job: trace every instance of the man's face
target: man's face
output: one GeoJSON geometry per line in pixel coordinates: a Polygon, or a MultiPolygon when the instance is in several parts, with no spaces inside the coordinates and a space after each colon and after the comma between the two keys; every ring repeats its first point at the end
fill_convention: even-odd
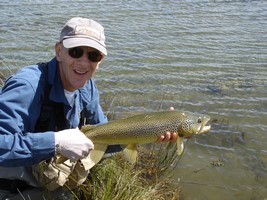
{"type": "MultiPolygon", "coordinates": [[[[69,55],[69,50],[64,47],[62,43],[57,43],[55,47],[56,51],[56,57],[59,64],[60,75],[64,89],[65,89],[69,91],[73,91],[78,89],[84,86],[87,81],[92,77],[99,65],[101,61],[101,60],[97,62],[95,61],[89,60],[88,52],[89,54],[93,52],[93,54],[99,52],[95,49],[90,47],[81,46],[83,47],[78,47],[75,49],[70,49],[72,50],[69,55]]],[[[102,54],[101,56],[100,54],[101,58],[103,58],[102,54]]]]}

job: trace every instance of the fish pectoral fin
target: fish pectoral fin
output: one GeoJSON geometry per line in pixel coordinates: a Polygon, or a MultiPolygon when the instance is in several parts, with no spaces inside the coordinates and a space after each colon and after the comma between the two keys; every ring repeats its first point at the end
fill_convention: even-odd
{"type": "Polygon", "coordinates": [[[177,153],[179,157],[183,152],[184,150],[184,147],[183,138],[181,137],[180,136],[177,140],[177,144],[176,142],[177,146],[177,153]]]}
{"type": "Polygon", "coordinates": [[[137,145],[135,144],[129,144],[123,151],[125,159],[129,161],[131,163],[135,163],[137,159],[137,145]]]}
{"type": "Polygon", "coordinates": [[[102,158],[107,148],[107,145],[105,144],[94,144],[94,149],[92,150],[91,151],[89,155],[90,158],[92,162],[89,162],[91,163],[87,166],[85,166],[89,169],[91,168],[99,162],[102,158]]]}
{"type": "Polygon", "coordinates": [[[176,146],[176,143],[172,142],[169,142],[167,146],[168,151],[176,147],[173,146],[176,146]]]}

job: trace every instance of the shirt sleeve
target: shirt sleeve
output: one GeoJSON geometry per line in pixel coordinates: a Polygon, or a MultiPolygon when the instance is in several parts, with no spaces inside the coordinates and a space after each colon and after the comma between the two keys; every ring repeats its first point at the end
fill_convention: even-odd
{"type": "Polygon", "coordinates": [[[0,166],[9,167],[32,165],[41,161],[52,157],[55,153],[55,147],[54,132],[34,133],[34,127],[39,115],[41,107],[40,102],[40,95],[37,94],[35,87],[28,82],[27,79],[16,78],[12,78],[8,80],[0,93],[0,166]]]}

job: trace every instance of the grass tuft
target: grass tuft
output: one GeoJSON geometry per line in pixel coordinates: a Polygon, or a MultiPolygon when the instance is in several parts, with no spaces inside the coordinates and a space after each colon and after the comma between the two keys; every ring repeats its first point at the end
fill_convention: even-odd
{"type": "MultiPolygon", "coordinates": [[[[82,200],[111,200],[109,199],[118,200],[156,200],[167,199],[174,200],[179,199],[181,189],[179,185],[171,180],[170,176],[166,176],[166,163],[163,165],[159,164],[164,160],[159,161],[155,159],[157,155],[151,155],[151,151],[141,148],[141,155],[137,165],[133,165],[124,160],[120,153],[110,158],[104,160],[94,167],[92,168],[89,176],[85,183],[75,191],[75,198],[82,200]]],[[[171,168],[170,164],[167,168],[171,168]]]]}

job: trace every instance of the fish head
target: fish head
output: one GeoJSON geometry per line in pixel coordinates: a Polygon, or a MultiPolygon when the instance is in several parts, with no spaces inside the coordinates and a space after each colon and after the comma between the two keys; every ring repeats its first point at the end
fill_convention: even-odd
{"type": "Polygon", "coordinates": [[[178,133],[180,137],[190,137],[195,134],[199,134],[206,133],[210,130],[211,126],[207,124],[209,123],[210,117],[207,115],[198,115],[191,113],[187,112],[183,112],[183,117],[178,130],[178,133]]]}

